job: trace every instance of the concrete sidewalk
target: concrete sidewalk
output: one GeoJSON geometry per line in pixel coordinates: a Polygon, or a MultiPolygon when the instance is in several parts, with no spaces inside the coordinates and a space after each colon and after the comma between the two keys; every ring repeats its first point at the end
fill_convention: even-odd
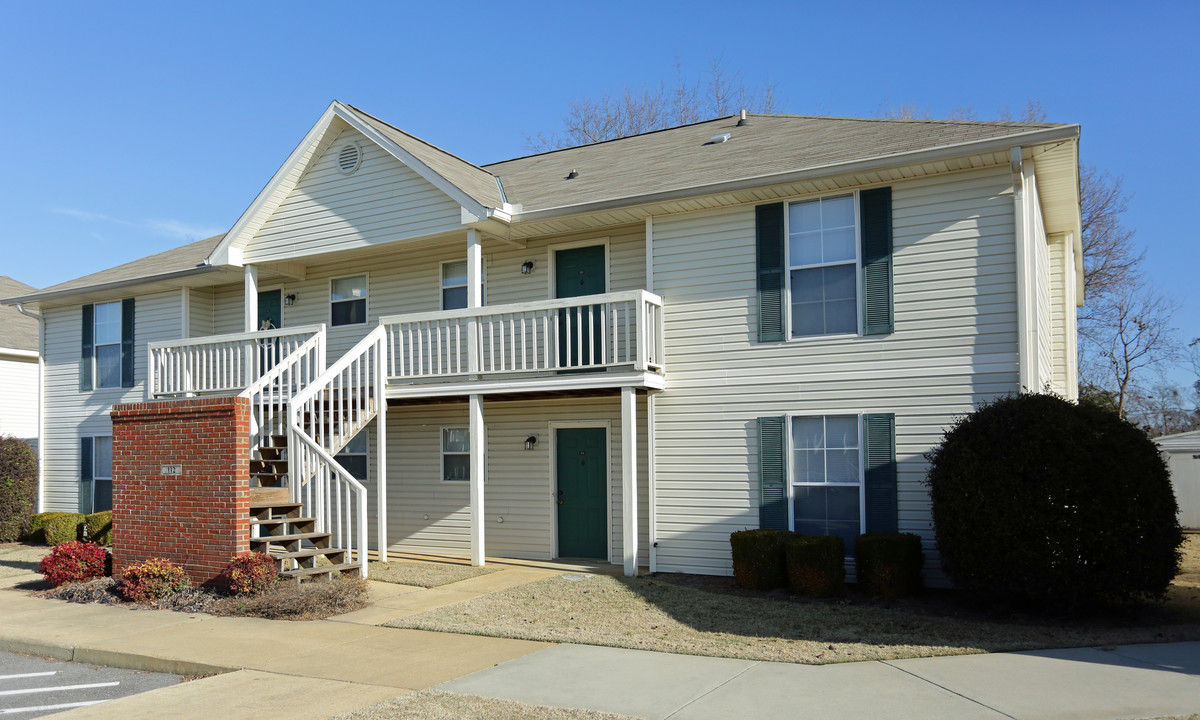
{"type": "Polygon", "coordinates": [[[63,714],[63,718],[212,718],[260,718],[265,708],[296,718],[324,718],[427,687],[553,706],[593,709],[651,719],[799,718],[1045,718],[1053,720],[1156,717],[1200,712],[1200,642],[968,656],[815,666],[723,659],[587,646],[554,644],[377,627],[388,621],[545,577],[555,571],[535,568],[507,568],[502,571],[431,590],[372,582],[372,606],[331,620],[308,622],[270,621],[48,601],[2,587],[37,577],[28,575],[0,579],[0,649],[98,664],[184,674],[218,675],[63,714]]]}

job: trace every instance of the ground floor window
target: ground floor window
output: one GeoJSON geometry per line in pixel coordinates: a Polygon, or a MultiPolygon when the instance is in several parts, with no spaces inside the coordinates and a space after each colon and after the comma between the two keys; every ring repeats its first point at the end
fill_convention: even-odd
{"type": "Polygon", "coordinates": [[[470,433],[468,428],[464,427],[442,428],[442,481],[470,481],[470,433]]]}
{"type": "Polygon", "coordinates": [[[334,458],[357,480],[364,483],[368,477],[368,433],[364,431],[355,436],[334,458]]]}
{"type": "Polygon", "coordinates": [[[792,416],[791,421],[791,484],[793,530],[805,535],[842,537],[848,555],[853,556],[856,539],[863,527],[861,431],[860,415],[828,415],[824,416],[792,416]]]}
{"type": "Polygon", "coordinates": [[[98,512],[112,509],[112,475],[113,445],[111,436],[92,436],[81,438],[80,477],[80,511],[84,513],[98,512]]]}

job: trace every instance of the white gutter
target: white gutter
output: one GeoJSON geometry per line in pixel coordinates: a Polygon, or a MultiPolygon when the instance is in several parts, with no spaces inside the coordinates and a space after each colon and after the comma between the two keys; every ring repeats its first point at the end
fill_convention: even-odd
{"type": "Polygon", "coordinates": [[[680,188],[662,192],[611,198],[583,204],[560,206],[512,214],[512,223],[533,221],[619,208],[626,208],[632,204],[650,204],[725,192],[731,192],[768,185],[800,181],[832,175],[871,171],[919,162],[928,162],[958,157],[970,153],[1007,152],[1016,144],[1027,146],[1079,137],[1079,125],[1066,125],[1052,128],[1033,130],[992,139],[951,144],[930,150],[919,150],[883,155],[863,160],[815,166],[801,170],[754,176],[724,182],[680,188]]]}
{"type": "Polygon", "coordinates": [[[38,418],[37,422],[38,440],[37,456],[38,460],[38,477],[36,507],[36,513],[44,513],[45,493],[45,397],[44,389],[45,367],[44,355],[45,351],[45,320],[41,314],[25,309],[21,303],[17,303],[16,308],[18,312],[37,321],[39,330],[39,349],[36,354],[38,361],[38,381],[37,386],[38,408],[38,418]]]}

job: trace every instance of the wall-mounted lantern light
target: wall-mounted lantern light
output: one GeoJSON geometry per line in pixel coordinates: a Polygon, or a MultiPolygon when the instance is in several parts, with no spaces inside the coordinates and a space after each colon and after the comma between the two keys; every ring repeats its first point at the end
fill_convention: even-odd
{"type": "Polygon", "coordinates": [[[535,449],[537,442],[537,437],[534,435],[530,435],[525,441],[524,445],[526,450],[531,450],[535,449]]]}
{"type": "Polygon", "coordinates": [[[534,266],[534,261],[525,261],[521,266],[521,274],[528,275],[532,273],[534,266]]]}
{"type": "Polygon", "coordinates": [[[283,300],[283,304],[290,307],[294,305],[297,296],[294,294],[287,294],[283,300]]]}

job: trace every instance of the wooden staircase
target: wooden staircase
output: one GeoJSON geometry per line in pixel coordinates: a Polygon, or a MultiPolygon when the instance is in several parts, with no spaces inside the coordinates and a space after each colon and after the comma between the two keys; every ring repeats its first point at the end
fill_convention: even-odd
{"type": "Polygon", "coordinates": [[[329,579],[341,573],[359,572],[359,565],[347,561],[346,549],[332,547],[331,533],[316,531],[316,518],[302,516],[302,504],[291,500],[289,485],[287,451],[287,435],[270,435],[268,443],[256,449],[257,457],[249,460],[250,488],[250,551],[270,554],[280,562],[281,576],[297,579],[329,579]]]}

